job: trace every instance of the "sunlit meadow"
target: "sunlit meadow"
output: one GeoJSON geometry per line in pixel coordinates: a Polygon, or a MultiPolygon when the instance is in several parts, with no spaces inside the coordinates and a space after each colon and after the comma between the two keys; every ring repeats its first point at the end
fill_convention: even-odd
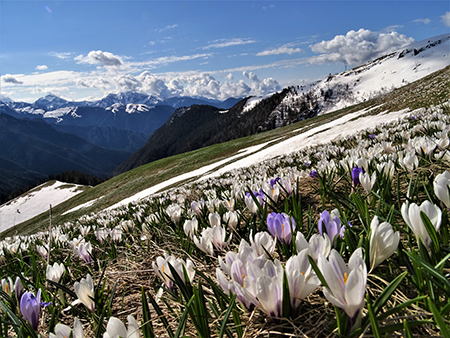
{"type": "Polygon", "coordinates": [[[49,224],[49,229],[32,235],[7,238],[2,242],[1,271],[2,278],[0,336],[35,337],[231,337],[280,337],[439,336],[450,337],[450,265],[449,224],[450,193],[449,152],[450,109],[448,104],[416,110],[399,121],[356,133],[350,137],[276,158],[247,168],[234,170],[220,177],[195,182],[117,209],[83,216],[73,223],[49,224]]]}

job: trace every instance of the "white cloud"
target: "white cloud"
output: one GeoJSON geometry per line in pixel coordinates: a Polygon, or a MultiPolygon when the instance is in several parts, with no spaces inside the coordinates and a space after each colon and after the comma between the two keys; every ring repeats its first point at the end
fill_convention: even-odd
{"type": "Polygon", "coordinates": [[[166,31],[171,30],[178,27],[178,24],[173,24],[175,25],[168,25],[161,29],[155,30],[156,31],[160,33],[166,31]]]}
{"type": "Polygon", "coordinates": [[[243,74],[246,77],[251,80],[255,82],[260,82],[260,81],[255,73],[251,72],[244,71],[243,74]]]}
{"type": "Polygon", "coordinates": [[[79,55],[73,59],[79,63],[95,64],[100,65],[107,67],[119,67],[123,65],[122,58],[113,54],[109,52],[104,52],[99,50],[97,51],[90,51],[87,56],[79,55]]]}
{"type": "Polygon", "coordinates": [[[56,57],[60,59],[69,59],[72,55],[72,53],[68,52],[52,52],[48,54],[51,56],[52,56],[56,57]]]}
{"type": "Polygon", "coordinates": [[[203,59],[207,59],[213,55],[210,53],[204,53],[202,54],[198,54],[182,56],[170,56],[162,57],[146,61],[140,62],[131,62],[127,63],[127,66],[134,67],[136,68],[135,71],[138,71],[143,68],[148,69],[149,67],[156,68],[160,66],[169,64],[183,61],[187,61],[201,58],[203,59]]]}
{"type": "Polygon", "coordinates": [[[13,76],[9,74],[6,74],[1,76],[1,80],[3,83],[18,84],[23,84],[23,82],[18,80],[13,76]]]}
{"type": "Polygon", "coordinates": [[[423,18],[425,19],[420,18],[412,21],[415,23],[416,23],[430,24],[431,22],[432,21],[428,18],[423,18]]]}
{"type": "Polygon", "coordinates": [[[31,95],[32,94],[51,93],[56,95],[60,95],[58,94],[65,91],[69,91],[69,87],[58,87],[40,86],[36,86],[38,87],[31,88],[30,91],[31,95]]]}
{"type": "Polygon", "coordinates": [[[215,48],[222,48],[232,46],[249,44],[257,42],[255,40],[234,38],[236,39],[224,39],[213,41],[214,43],[211,44],[201,48],[206,50],[208,49],[215,48]]]}
{"type": "Polygon", "coordinates": [[[39,65],[34,69],[37,70],[46,70],[49,68],[45,65],[39,65]]]}
{"type": "Polygon", "coordinates": [[[256,56],[266,56],[271,55],[288,54],[290,55],[296,53],[300,53],[304,51],[300,48],[292,48],[292,44],[286,44],[282,46],[274,49],[270,49],[257,53],[256,56]]]}
{"type": "Polygon", "coordinates": [[[450,11],[448,12],[446,12],[442,17],[441,15],[441,20],[445,26],[450,27],[450,11]]]}
{"type": "Polygon", "coordinates": [[[279,85],[278,81],[272,78],[266,78],[262,80],[259,79],[255,73],[251,72],[243,71],[243,75],[252,81],[251,87],[251,91],[252,95],[264,95],[275,92],[281,90],[281,86],[279,85]]]}
{"type": "Polygon", "coordinates": [[[317,57],[317,62],[312,58],[311,63],[335,62],[343,62],[350,65],[360,65],[386,53],[414,42],[414,38],[409,38],[404,35],[397,32],[384,33],[374,32],[367,30],[361,29],[357,31],[350,30],[346,35],[339,35],[331,40],[318,43],[310,46],[312,52],[323,53],[317,57]]]}
{"type": "Polygon", "coordinates": [[[229,80],[233,80],[234,78],[232,73],[230,73],[227,75],[227,79],[229,80]]]}

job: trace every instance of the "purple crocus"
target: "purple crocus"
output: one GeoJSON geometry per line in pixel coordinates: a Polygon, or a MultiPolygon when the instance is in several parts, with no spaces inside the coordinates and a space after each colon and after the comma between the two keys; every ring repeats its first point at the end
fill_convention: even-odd
{"type": "Polygon", "coordinates": [[[293,232],[295,229],[295,222],[293,218],[284,213],[278,214],[274,212],[267,216],[267,223],[269,232],[272,236],[277,238],[280,242],[283,240],[288,244],[290,244],[292,237],[291,226],[293,232]]]}
{"type": "Polygon", "coordinates": [[[276,182],[280,181],[280,177],[275,178],[277,179],[272,179],[270,180],[270,184],[271,188],[275,188],[273,187],[278,183],[276,182]]]}
{"type": "Polygon", "coordinates": [[[320,235],[323,235],[323,228],[325,228],[325,231],[329,238],[331,242],[334,246],[337,236],[344,237],[344,233],[345,227],[341,222],[340,217],[336,216],[332,219],[328,211],[324,210],[326,211],[322,212],[318,223],[318,228],[320,235]]]}
{"type": "Polygon", "coordinates": [[[374,138],[375,140],[376,135],[374,134],[369,134],[368,137],[373,140],[374,138]]]}
{"type": "Polygon", "coordinates": [[[36,296],[31,292],[25,292],[22,296],[20,300],[20,310],[23,316],[30,324],[33,329],[37,331],[39,320],[39,316],[41,304],[40,301],[41,291],[40,288],[37,292],[36,296]]]}
{"type": "Polygon", "coordinates": [[[311,171],[309,175],[310,175],[310,177],[314,178],[318,178],[318,174],[316,170],[312,170],[314,171],[311,171]]]}
{"type": "Polygon", "coordinates": [[[363,171],[363,169],[356,166],[352,169],[351,176],[352,176],[352,180],[355,187],[356,186],[360,184],[359,176],[363,171]]]}

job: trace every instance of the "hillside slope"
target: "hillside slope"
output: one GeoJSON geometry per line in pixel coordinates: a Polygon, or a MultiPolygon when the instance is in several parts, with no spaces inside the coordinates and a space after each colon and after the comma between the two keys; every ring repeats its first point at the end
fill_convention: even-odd
{"type": "MultiPolygon", "coordinates": [[[[99,211],[116,204],[125,204],[161,191],[201,177],[221,174],[223,170],[246,166],[309,146],[313,142],[324,142],[330,139],[339,138],[342,133],[351,133],[406,114],[410,111],[450,101],[450,66],[420,80],[376,98],[348,108],[302,121],[285,127],[204,148],[152,162],[117,176],[61,204],[54,209],[54,218],[56,222],[64,223],[86,214],[99,211]]],[[[48,224],[48,215],[44,213],[2,234],[6,236],[17,230],[30,233],[48,224]]]]}

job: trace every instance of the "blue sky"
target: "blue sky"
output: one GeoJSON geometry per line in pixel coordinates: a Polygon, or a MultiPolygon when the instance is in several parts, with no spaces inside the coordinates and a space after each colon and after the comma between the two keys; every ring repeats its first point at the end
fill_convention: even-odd
{"type": "Polygon", "coordinates": [[[290,85],[301,85],[358,65],[410,43],[450,32],[450,8],[448,1],[38,1],[0,0],[0,70],[1,80],[0,95],[18,101],[33,101],[51,92],[67,99],[76,100],[100,98],[111,92],[132,91],[144,92],[161,98],[184,95],[224,99],[234,96],[263,95],[290,85]]]}

